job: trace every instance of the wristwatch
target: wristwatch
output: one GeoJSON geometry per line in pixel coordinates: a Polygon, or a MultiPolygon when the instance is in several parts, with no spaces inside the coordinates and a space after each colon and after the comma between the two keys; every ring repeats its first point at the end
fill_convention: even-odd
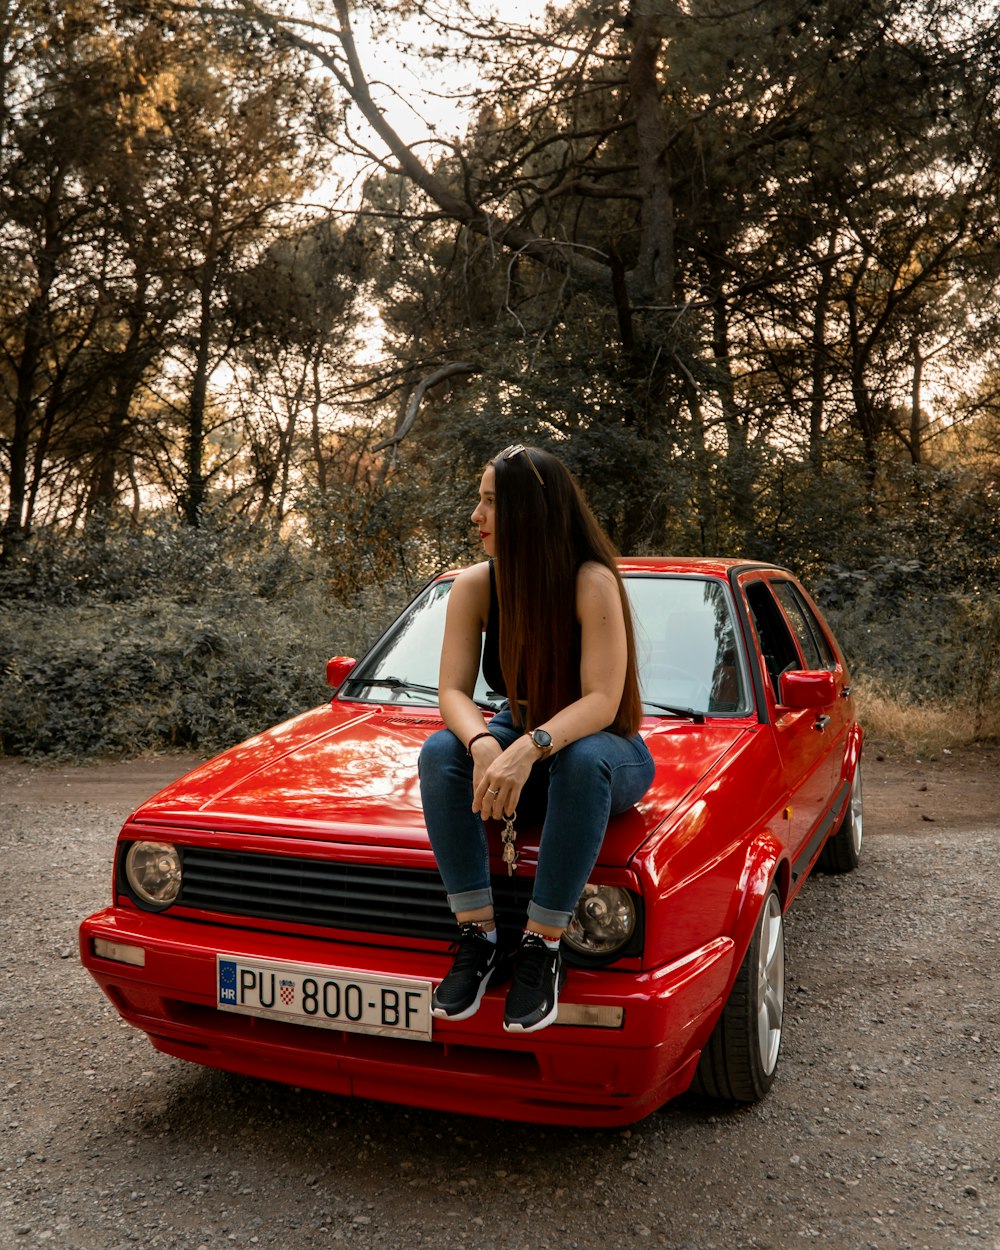
{"type": "Polygon", "coordinates": [[[530,737],[534,745],[540,752],[545,753],[551,749],[552,745],[552,737],[545,729],[537,728],[531,732],[530,737]]]}

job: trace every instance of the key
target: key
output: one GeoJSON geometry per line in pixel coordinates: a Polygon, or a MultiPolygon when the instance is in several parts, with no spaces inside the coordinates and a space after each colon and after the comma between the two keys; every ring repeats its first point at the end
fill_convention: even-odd
{"type": "Polygon", "coordinates": [[[516,817],[516,811],[508,815],[504,812],[504,827],[501,834],[503,844],[502,859],[507,866],[509,876],[514,875],[517,863],[517,852],[515,844],[516,831],[513,823],[516,817]]]}

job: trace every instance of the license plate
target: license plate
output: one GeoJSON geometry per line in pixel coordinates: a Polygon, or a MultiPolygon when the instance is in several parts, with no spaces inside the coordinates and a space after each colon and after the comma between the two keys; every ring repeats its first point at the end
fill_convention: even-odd
{"type": "Polygon", "coordinates": [[[431,1040],[431,982],[362,973],[344,969],[284,963],[217,954],[217,1008],[253,1016],[339,1030],[423,1040],[431,1040]]]}

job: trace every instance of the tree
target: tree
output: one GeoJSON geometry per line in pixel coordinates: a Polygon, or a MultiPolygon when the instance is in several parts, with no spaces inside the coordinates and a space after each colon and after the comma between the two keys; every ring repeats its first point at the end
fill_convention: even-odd
{"type": "Polygon", "coordinates": [[[311,483],[323,494],[328,486],[326,442],[331,410],[353,379],[348,366],[354,355],[354,326],[364,315],[365,245],[355,229],[346,234],[327,219],[276,239],[253,266],[236,275],[230,285],[230,305],[237,342],[234,363],[241,396],[240,409],[253,465],[248,500],[259,518],[269,516],[276,527],[282,525],[293,486],[311,483]]]}
{"type": "MultiPolygon", "coordinates": [[[[331,0],[329,23],[291,23],[262,4],[234,0],[225,8],[314,55],[377,138],[353,149],[412,188],[386,232],[386,248],[412,247],[409,267],[382,291],[401,353],[424,378],[451,360],[477,365],[460,401],[497,423],[532,425],[557,436],[585,471],[595,442],[616,459],[618,505],[611,520],[623,545],[660,544],[675,508],[696,506],[702,542],[713,547],[753,542],[759,478],[778,447],[794,448],[822,473],[831,445],[857,459],[873,485],[885,436],[927,350],[912,330],[957,307],[994,250],[997,165],[988,120],[998,84],[993,17],[968,15],[957,1],[840,0],[595,6],[581,3],[549,12],[530,32],[452,5],[433,52],[445,57],[450,47],[474,56],[480,79],[473,122],[462,140],[410,145],[394,130],[365,73],[352,25],[359,12],[346,0],[331,0]],[[431,316],[407,322],[402,287],[431,316]],[[652,467],[639,483],[627,469],[638,460],[652,467]],[[533,414],[538,396],[548,401],[544,418],[533,414]]],[[[392,6],[368,5],[364,17],[388,27],[392,6]]],[[[421,424],[425,449],[443,433],[421,424]]]]}
{"type": "Polygon", "coordinates": [[[6,43],[4,161],[0,224],[5,280],[0,324],[6,401],[0,400],[0,421],[8,482],[4,551],[28,533],[40,496],[64,514],[70,496],[69,516],[98,516],[117,502],[122,485],[178,487],[186,520],[196,525],[218,466],[208,463],[210,380],[232,351],[234,333],[227,305],[228,284],[285,222],[316,168],[319,138],[309,120],[324,104],[322,87],[310,80],[299,54],[273,51],[266,38],[253,39],[225,24],[176,18],[163,2],[106,4],[85,0],[55,10],[25,1],[0,32],[6,43]],[[183,461],[179,481],[161,456],[175,441],[164,425],[165,405],[150,402],[153,390],[176,397],[173,418],[183,461]]]}
{"type": "Polygon", "coordinates": [[[13,7],[0,29],[0,59],[4,66],[2,85],[3,148],[0,154],[0,240],[3,301],[1,331],[3,389],[2,428],[8,483],[6,515],[3,526],[3,555],[9,556],[27,532],[49,448],[68,405],[72,410],[80,393],[72,374],[96,312],[95,286],[82,256],[94,240],[95,224],[75,176],[78,148],[92,139],[86,127],[76,124],[75,96],[86,92],[86,72],[77,71],[74,49],[79,37],[77,7],[72,7],[58,20],[45,6],[28,3],[13,7]]]}

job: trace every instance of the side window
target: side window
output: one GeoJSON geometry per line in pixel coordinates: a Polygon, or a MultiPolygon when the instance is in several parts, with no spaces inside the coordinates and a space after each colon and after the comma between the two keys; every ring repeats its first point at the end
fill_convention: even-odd
{"type": "Polygon", "coordinates": [[[772,587],[786,614],[799,643],[808,668],[815,670],[835,667],[835,661],[828,642],[814,614],[795,586],[789,582],[772,582],[772,587]]]}
{"type": "Polygon", "coordinates": [[[779,687],[779,676],[785,670],[798,668],[800,664],[799,654],[784,617],[766,581],[756,580],[746,584],[744,590],[763,658],[769,673],[776,698],[779,687]]]}

